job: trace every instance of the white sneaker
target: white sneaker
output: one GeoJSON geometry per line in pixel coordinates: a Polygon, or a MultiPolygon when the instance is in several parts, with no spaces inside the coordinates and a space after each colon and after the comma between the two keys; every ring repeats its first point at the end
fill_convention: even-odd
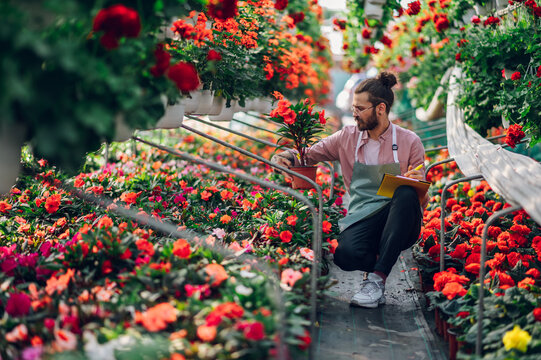
{"type": "Polygon", "coordinates": [[[384,304],[386,300],[384,295],[385,287],[383,280],[379,275],[373,273],[369,273],[367,278],[363,279],[361,283],[361,287],[360,291],[353,296],[349,304],[355,305],[361,307],[372,308],[376,308],[380,304],[384,304]]]}

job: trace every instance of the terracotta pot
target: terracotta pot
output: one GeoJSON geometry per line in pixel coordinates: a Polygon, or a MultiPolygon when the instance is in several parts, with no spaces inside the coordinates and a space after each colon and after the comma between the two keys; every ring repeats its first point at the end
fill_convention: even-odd
{"type": "Polygon", "coordinates": [[[455,331],[451,328],[449,328],[447,332],[448,332],[449,346],[449,360],[456,360],[456,357],[458,349],[458,344],[456,339],[456,335],[455,331]]]}
{"type": "Polygon", "coordinates": [[[449,332],[448,334],[449,327],[449,323],[445,320],[443,320],[443,333],[444,341],[449,341],[449,332]]]}
{"type": "Polygon", "coordinates": [[[439,336],[443,336],[443,332],[442,330],[443,324],[442,326],[442,321],[439,310],[436,308],[434,313],[435,317],[436,328],[436,332],[439,336]]]}
{"type": "MultiPolygon", "coordinates": [[[[316,178],[317,166],[296,166],[294,167],[290,167],[290,169],[315,181],[316,178]]],[[[311,184],[303,179],[293,176],[292,184],[292,188],[301,190],[306,189],[312,189],[313,187],[311,184]]]]}

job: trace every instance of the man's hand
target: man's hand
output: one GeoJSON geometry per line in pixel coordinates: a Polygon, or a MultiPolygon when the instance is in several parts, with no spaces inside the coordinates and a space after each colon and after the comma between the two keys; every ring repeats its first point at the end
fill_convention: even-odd
{"type": "Polygon", "coordinates": [[[402,176],[408,177],[414,179],[420,180],[424,180],[424,172],[421,170],[415,170],[410,164],[408,167],[408,171],[402,176]]]}
{"type": "MultiPolygon", "coordinates": [[[[291,155],[289,152],[285,151],[275,155],[271,158],[271,162],[272,162],[278,165],[283,166],[287,168],[294,165],[293,161],[289,158],[291,155]]],[[[281,173],[287,178],[291,180],[292,178],[290,175],[284,172],[277,169],[273,171],[281,173]]]]}

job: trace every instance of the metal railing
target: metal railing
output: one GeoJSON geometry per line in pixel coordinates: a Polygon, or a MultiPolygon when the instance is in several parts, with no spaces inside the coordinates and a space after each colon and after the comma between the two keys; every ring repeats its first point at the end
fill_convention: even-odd
{"type": "Polygon", "coordinates": [[[483,228],[480,259],[479,282],[480,280],[478,299],[477,329],[476,344],[476,354],[480,359],[482,351],[482,337],[484,313],[484,279],[485,275],[486,253],[486,246],[489,226],[498,218],[507,214],[521,209],[521,206],[512,206],[493,213],[487,220],[483,228]]]}

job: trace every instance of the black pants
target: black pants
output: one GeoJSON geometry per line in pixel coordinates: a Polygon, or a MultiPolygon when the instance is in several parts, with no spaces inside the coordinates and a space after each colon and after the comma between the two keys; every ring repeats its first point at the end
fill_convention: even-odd
{"type": "Polygon", "coordinates": [[[399,257],[400,252],[412,246],[418,238],[421,226],[422,215],[417,193],[411,186],[401,186],[395,190],[392,200],[383,208],[375,214],[359,221],[350,226],[340,234],[337,247],[334,256],[334,263],[343,270],[348,271],[360,270],[368,272],[379,271],[388,275],[399,257]]]}

